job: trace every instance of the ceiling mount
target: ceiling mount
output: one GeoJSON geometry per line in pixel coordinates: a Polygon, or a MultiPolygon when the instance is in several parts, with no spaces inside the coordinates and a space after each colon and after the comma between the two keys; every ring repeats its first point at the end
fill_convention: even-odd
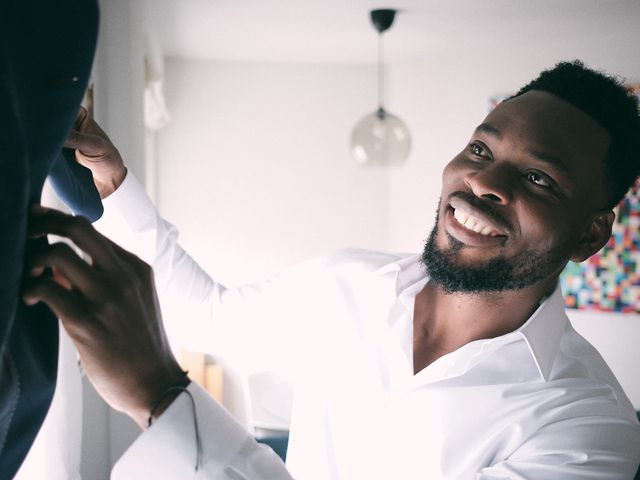
{"type": "Polygon", "coordinates": [[[375,9],[370,12],[372,22],[374,27],[380,34],[390,28],[394,22],[396,11],[395,9],[375,9]]]}

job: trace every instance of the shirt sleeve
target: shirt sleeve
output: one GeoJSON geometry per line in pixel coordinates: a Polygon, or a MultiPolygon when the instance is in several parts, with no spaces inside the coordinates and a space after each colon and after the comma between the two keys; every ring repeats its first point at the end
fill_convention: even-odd
{"type": "Polygon", "coordinates": [[[193,381],[187,389],[190,395],[182,392],[155,423],[140,436],[115,465],[111,475],[112,480],[123,480],[143,478],[152,478],[156,480],[193,479],[217,479],[288,480],[292,479],[280,458],[269,447],[259,444],[211,397],[193,381]],[[201,451],[201,456],[197,471],[198,449],[194,419],[194,407],[197,420],[201,451]]]}
{"type": "Polygon", "coordinates": [[[476,476],[476,480],[523,480],[527,479],[546,480],[583,480],[587,478],[597,480],[628,480],[634,478],[640,462],[640,435],[638,427],[626,419],[603,416],[590,416],[563,420],[551,424],[541,429],[512,454],[509,459],[483,469],[476,476]]]}
{"type": "Polygon", "coordinates": [[[289,347],[286,340],[294,334],[292,328],[297,328],[290,313],[292,300],[283,301],[285,278],[290,278],[293,272],[301,270],[295,268],[281,275],[260,283],[230,288],[226,287],[207,274],[178,244],[178,229],[162,218],[143,188],[130,171],[118,189],[104,200],[104,215],[93,225],[103,234],[127,250],[135,254],[153,267],[156,286],[166,322],[165,326],[171,338],[184,347],[193,350],[231,356],[238,359],[264,354],[267,360],[277,352],[281,354],[289,347]],[[249,330],[254,335],[246,335],[249,330]]]}
{"type": "Polygon", "coordinates": [[[213,281],[189,256],[178,244],[178,231],[173,225],[163,219],[141,185],[131,172],[128,172],[123,182],[117,190],[103,200],[104,215],[94,223],[95,228],[106,236],[154,267],[157,289],[172,288],[177,293],[186,296],[198,297],[212,288],[213,281]],[[186,278],[199,278],[197,285],[185,284],[178,278],[174,280],[174,273],[186,278]]]}

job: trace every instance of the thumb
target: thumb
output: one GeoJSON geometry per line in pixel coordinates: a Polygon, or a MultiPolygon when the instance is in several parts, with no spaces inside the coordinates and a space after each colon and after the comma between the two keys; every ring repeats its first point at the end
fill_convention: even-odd
{"type": "Polygon", "coordinates": [[[77,130],[80,130],[83,124],[88,117],[88,113],[86,109],[82,106],[80,106],[74,122],[74,126],[73,128],[77,130]]]}
{"type": "Polygon", "coordinates": [[[94,134],[81,132],[77,130],[72,130],[68,135],[64,143],[64,147],[79,150],[82,155],[89,157],[99,157],[107,154],[107,145],[102,137],[94,134]]]}

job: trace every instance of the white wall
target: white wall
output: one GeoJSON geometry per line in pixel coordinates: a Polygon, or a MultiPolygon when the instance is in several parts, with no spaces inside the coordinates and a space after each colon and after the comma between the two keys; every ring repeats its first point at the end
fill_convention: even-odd
{"type": "Polygon", "coordinates": [[[158,133],[157,197],[161,213],[180,227],[182,243],[205,268],[227,283],[242,283],[260,279],[293,263],[340,248],[354,245],[374,249],[388,249],[388,177],[385,169],[359,168],[349,156],[347,147],[351,128],[360,117],[375,108],[375,70],[369,66],[300,65],[214,62],[172,59],[166,63],[166,94],[172,122],[158,133]]]}
{"type": "Polygon", "coordinates": [[[618,314],[608,314],[596,312],[569,310],[568,314],[575,329],[595,346],[613,371],[636,409],[640,411],[640,384],[638,373],[638,367],[640,363],[640,315],[618,314]]]}

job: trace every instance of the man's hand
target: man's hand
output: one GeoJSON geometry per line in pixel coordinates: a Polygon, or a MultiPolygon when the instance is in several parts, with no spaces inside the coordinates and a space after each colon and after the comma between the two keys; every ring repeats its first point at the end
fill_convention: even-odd
{"type": "Polygon", "coordinates": [[[92,171],[95,184],[102,199],[114,192],[122,183],[126,175],[126,169],[119,153],[108,137],[95,121],[89,117],[86,110],[81,107],[76,120],[74,127],[67,137],[64,147],[76,149],[76,160],[92,171]]]}
{"type": "MultiPolygon", "coordinates": [[[[92,259],[89,263],[85,262],[66,244],[45,245],[30,254],[27,263],[26,277],[30,277],[23,292],[23,299],[28,305],[43,301],[54,311],[75,343],[87,374],[97,391],[114,409],[125,412],[144,429],[151,409],[164,392],[172,385],[186,386],[189,381],[173,356],[166,338],[155,290],[152,268],[134,255],[124,250],[100,234],[83,217],[75,217],[34,205],[30,225],[30,236],[35,237],[51,234],[69,238],[92,259]],[[53,276],[45,274],[47,266],[52,268],[53,276]]],[[[159,415],[178,394],[174,394],[155,412],[159,415]]]]}

